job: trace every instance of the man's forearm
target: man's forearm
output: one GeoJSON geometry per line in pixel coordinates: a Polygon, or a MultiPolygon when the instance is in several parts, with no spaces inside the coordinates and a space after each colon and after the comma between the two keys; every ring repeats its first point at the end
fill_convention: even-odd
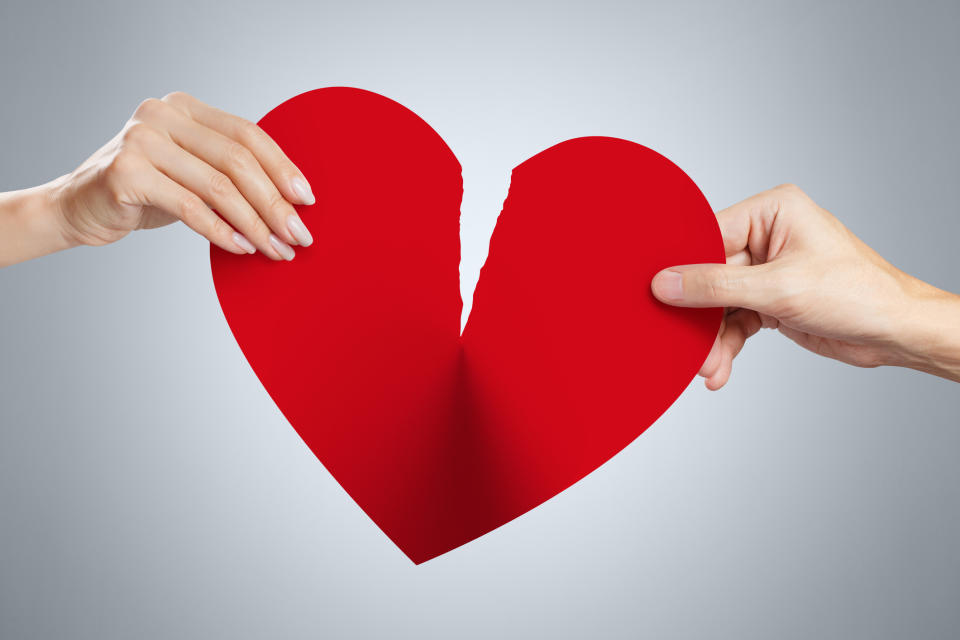
{"type": "Polygon", "coordinates": [[[960,382],[960,296],[921,283],[912,296],[913,301],[902,330],[899,343],[902,350],[901,361],[894,363],[960,382]]]}

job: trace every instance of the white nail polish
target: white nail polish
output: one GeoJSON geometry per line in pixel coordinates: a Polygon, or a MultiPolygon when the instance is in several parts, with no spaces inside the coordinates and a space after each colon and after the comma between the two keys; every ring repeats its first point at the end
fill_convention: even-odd
{"type": "Polygon", "coordinates": [[[301,246],[306,247],[312,244],[313,240],[312,236],[298,215],[294,214],[288,217],[287,222],[287,228],[301,246]]]}
{"type": "Polygon", "coordinates": [[[308,205],[313,205],[315,202],[315,198],[309,185],[305,180],[299,177],[295,177],[291,182],[293,190],[296,194],[301,204],[308,205]]]}
{"type": "Polygon", "coordinates": [[[295,253],[291,247],[276,236],[271,234],[269,238],[269,241],[272,246],[283,259],[287,261],[293,260],[295,253]]]}
{"type": "Polygon", "coordinates": [[[255,247],[251,244],[247,238],[238,232],[233,232],[233,240],[236,245],[241,249],[247,253],[252,254],[256,252],[255,247]]]}

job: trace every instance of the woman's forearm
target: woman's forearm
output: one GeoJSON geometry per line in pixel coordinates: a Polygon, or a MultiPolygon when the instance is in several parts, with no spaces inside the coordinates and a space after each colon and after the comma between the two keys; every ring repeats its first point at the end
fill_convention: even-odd
{"type": "Polygon", "coordinates": [[[64,227],[55,195],[56,187],[55,181],[38,187],[16,191],[0,193],[0,267],[9,265],[72,247],[77,244],[71,240],[64,227]]]}

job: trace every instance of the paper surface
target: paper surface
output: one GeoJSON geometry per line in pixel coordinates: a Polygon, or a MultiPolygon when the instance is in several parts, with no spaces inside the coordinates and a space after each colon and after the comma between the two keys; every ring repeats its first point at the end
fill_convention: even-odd
{"type": "Polygon", "coordinates": [[[217,294],[229,324],[248,361],[289,422],[348,493],[413,562],[420,563],[483,535],[549,499],[604,463],[652,424],[686,387],[708,354],[722,319],[722,309],[676,309],[661,304],[650,294],[650,279],[660,269],[677,264],[725,261],[722,242],[712,210],[694,183],[666,158],[640,145],[620,139],[595,137],[567,140],[536,155],[515,169],[462,337],[459,284],[461,175],[458,160],[437,133],[411,111],[378,94],[350,88],[325,88],[302,94],[271,111],[260,123],[307,176],[318,202],[298,209],[316,240],[290,263],[273,262],[261,256],[235,256],[212,246],[211,259],[217,294]]]}

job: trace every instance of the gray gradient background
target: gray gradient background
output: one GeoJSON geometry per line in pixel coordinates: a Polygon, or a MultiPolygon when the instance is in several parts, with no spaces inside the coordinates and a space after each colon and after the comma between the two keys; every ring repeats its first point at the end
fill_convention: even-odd
{"type": "MultiPolygon", "coordinates": [[[[0,270],[0,638],[480,638],[484,637],[619,638],[956,638],[960,630],[960,385],[902,369],[859,370],[811,355],[771,332],[752,340],[738,360],[729,388],[710,394],[696,381],[657,424],[615,459],[562,495],[490,535],[420,567],[413,566],[348,498],[286,423],[246,364],[223,319],[212,288],[205,242],[181,227],[139,233],[111,248],[75,250],[0,270]]],[[[556,141],[598,133],[633,139],[666,154],[690,174],[717,208],[784,181],[796,182],[896,265],[941,287],[959,291],[957,177],[960,172],[960,7],[955,3],[560,3],[255,3],[216,7],[198,2],[98,3],[96,8],[3,1],[0,7],[0,191],[33,185],[68,171],[114,134],[141,99],[179,89],[254,120],[285,98],[318,86],[349,84],[377,91],[412,107],[444,136],[465,167],[463,291],[470,296],[513,166],[556,141]]]]}

